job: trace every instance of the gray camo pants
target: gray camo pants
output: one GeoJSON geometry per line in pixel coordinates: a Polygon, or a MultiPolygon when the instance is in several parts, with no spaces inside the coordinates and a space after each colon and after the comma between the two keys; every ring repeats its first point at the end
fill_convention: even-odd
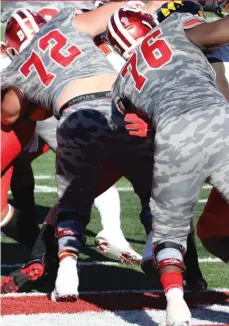
{"type": "Polygon", "coordinates": [[[42,121],[38,121],[36,125],[36,132],[55,153],[56,151],[57,145],[56,132],[58,121],[54,116],[42,121]]]}
{"type": "Polygon", "coordinates": [[[207,179],[225,198],[229,203],[229,106],[223,104],[221,105],[212,105],[207,108],[197,109],[166,121],[158,123],[157,130],[155,137],[155,152],[153,174],[153,183],[150,204],[151,212],[154,217],[153,222],[153,237],[154,243],[158,243],[168,241],[176,242],[186,248],[186,242],[195,205],[196,205],[202,186],[207,179]]]}

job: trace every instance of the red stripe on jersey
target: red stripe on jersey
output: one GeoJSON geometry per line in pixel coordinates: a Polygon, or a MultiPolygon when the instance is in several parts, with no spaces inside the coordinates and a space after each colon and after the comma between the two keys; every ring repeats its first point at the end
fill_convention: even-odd
{"type": "Polygon", "coordinates": [[[197,25],[197,24],[201,24],[202,22],[200,19],[197,18],[189,20],[184,23],[184,27],[193,27],[197,25]]]}

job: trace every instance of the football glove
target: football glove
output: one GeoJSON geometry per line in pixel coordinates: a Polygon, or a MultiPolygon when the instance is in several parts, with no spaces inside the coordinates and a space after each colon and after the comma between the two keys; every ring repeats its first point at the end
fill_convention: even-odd
{"type": "Polygon", "coordinates": [[[133,113],[127,113],[124,118],[125,123],[125,129],[128,131],[129,135],[141,137],[151,137],[152,135],[152,128],[150,124],[150,121],[146,121],[139,117],[137,114],[133,113]]]}

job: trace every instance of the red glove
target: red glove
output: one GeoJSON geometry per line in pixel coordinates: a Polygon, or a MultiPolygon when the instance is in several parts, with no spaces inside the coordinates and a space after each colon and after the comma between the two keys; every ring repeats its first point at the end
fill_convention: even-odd
{"type": "Polygon", "coordinates": [[[134,113],[127,113],[124,118],[124,120],[126,123],[125,128],[129,133],[130,135],[142,137],[151,137],[152,133],[152,128],[149,122],[147,122],[134,113]]]}

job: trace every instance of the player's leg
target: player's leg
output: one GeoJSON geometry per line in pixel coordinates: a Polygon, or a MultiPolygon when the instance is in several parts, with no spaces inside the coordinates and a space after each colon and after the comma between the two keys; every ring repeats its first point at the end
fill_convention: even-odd
{"type": "Polygon", "coordinates": [[[106,115],[110,110],[111,101],[108,99],[99,99],[88,102],[81,102],[70,108],[65,110],[59,122],[57,130],[57,140],[58,144],[57,155],[57,183],[59,203],[58,204],[57,229],[60,264],[55,285],[55,289],[52,295],[52,299],[63,301],[75,300],[78,296],[78,274],[76,265],[79,253],[84,243],[84,235],[86,226],[90,219],[91,209],[94,199],[101,169],[103,165],[111,127],[108,121],[110,117],[106,115]]]}
{"type": "Polygon", "coordinates": [[[6,126],[2,125],[1,128],[1,171],[2,173],[6,170],[8,166],[10,166],[16,157],[20,154],[22,150],[30,141],[33,136],[35,128],[35,122],[27,120],[21,119],[14,124],[13,128],[6,126]]]}
{"type": "MultiPolygon", "coordinates": [[[[127,263],[134,261],[136,254],[125,239],[121,230],[120,213],[120,200],[118,192],[114,187],[109,188],[122,176],[122,172],[113,164],[110,162],[104,166],[99,185],[99,191],[101,194],[95,199],[94,203],[100,214],[102,227],[103,228],[95,238],[95,244],[98,250],[103,253],[109,255],[116,259],[120,259],[122,254],[126,253],[125,258],[127,263]]],[[[44,121],[37,122],[36,131],[43,140],[47,142],[52,149],[56,152],[56,138],[57,118],[52,117],[44,121]]]]}
{"type": "Polygon", "coordinates": [[[13,216],[14,212],[14,208],[9,204],[8,203],[8,193],[13,172],[13,166],[10,166],[7,171],[2,175],[1,180],[1,229],[3,232],[3,229],[10,221],[13,216]]]}
{"type": "MultiPolygon", "coordinates": [[[[12,172],[12,168],[8,169],[15,159],[21,152],[24,147],[28,144],[31,139],[33,135],[35,124],[32,122],[21,119],[21,120],[16,123],[13,128],[2,125],[1,134],[1,157],[2,181],[1,188],[2,192],[2,196],[8,196],[9,182],[11,182],[12,172]]],[[[32,233],[26,232],[25,223],[24,224],[25,218],[23,212],[19,209],[14,210],[12,207],[7,205],[6,207],[11,207],[10,212],[3,210],[1,211],[3,219],[5,216],[5,219],[11,215],[7,223],[2,224],[2,230],[7,236],[11,237],[20,242],[31,248],[33,245],[37,235],[39,231],[39,227],[36,225],[32,233]]]]}
{"type": "Polygon", "coordinates": [[[196,242],[193,220],[192,219],[190,227],[190,231],[187,238],[187,249],[184,258],[185,268],[185,272],[184,276],[186,287],[191,290],[196,290],[201,291],[206,290],[208,285],[202,274],[199,263],[196,242]]]}
{"type": "Polygon", "coordinates": [[[150,203],[151,210],[153,217],[153,241],[155,260],[160,273],[160,278],[167,300],[167,325],[175,325],[185,323],[189,324],[191,317],[190,312],[183,298],[183,283],[182,272],[185,266],[183,257],[187,247],[187,239],[190,229],[190,223],[192,219],[194,207],[198,199],[199,193],[207,175],[205,163],[207,156],[202,146],[207,138],[205,140],[203,133],[195,131],[198,124],[197,119],[194,119],[194,115],[190,114],[175,120],[171,120],[164,124],[162,129],[158,128],[155,139],[155,156],[154,161],[152,193],[150,203]]]}
{"type": "MultiPolygon", "coordinates": [[[[226,137],[225,140],[224,153],[218,153],[219,159],[221,156],[220,164],[221,166],[216,168],[215,172],[213,172],[210,179],[211,183],[215,188],[212,192],[207,206],[206,211],[204,211],[202,219],[207,219],[208,225],[206,232],[201,233],[203,237],[202,241],[205,247],[209,248],[210,252],[214,254],[227,263],[229,262],[229,197],[229,148],[228,143],[226,137]],[[219,210],[215,209],[218,207],[219,210]],[[216,206],[213,204],[218,204],[216,206]],[[214,205],[213,209],[212,205],[214,205]]],[[[199,226],[199,231],[201,230],[199,226]]]]}
{"type": "Polygon", "coordinates": [[[97,197],[94,202],[95,205],[99,211],[101,218],[102,229],[97,235],[95,239],[95,244],[98,250],[102,253],[114,259],[117,259],[124,263],[129,264],[140,264],[141,257],[130,245],[127,241],[124,236],[121,228],[120,211],[120,199],[119,194],[116,188],[110,186],[114,184],[123,176],[123,172],[112,161],[108,160],[105,163],[102,170],[99,183],[99,192],[107,190],[97,197]]]}
{"type": "Polygon", "coordinates": [[[225,262],[229,262],[229,205],[219,192],[213,188],[209,196],[208,200],[200,217],[197,224],[197,234],[204,247],[211,253],[219,258],[225,262]]]}

